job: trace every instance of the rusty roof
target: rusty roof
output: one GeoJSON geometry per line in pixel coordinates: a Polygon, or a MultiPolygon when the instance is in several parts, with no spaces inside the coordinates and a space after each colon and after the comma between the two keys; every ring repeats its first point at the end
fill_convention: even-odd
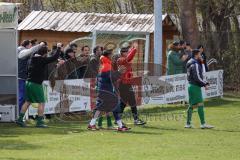
{"type": "MultiPolygon", "coordinates": [[[[150,32],[150,33],[154,31],[154,14],[113,14],[91,13],[81,13],[59,12],[37,11],[33,11],[18,25],[18,30],[51,30],[55,31],[76,32],[91,32],[95,30],[102,31],[119,31],[140,32],[150,32]]],[[[161,17],[164,21],[167,16],[167,13],[161,17]]]]}

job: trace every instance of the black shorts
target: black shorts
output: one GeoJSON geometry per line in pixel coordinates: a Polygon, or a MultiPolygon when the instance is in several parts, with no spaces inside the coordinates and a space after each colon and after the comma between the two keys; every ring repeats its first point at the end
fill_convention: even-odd
{"type": "Polygon", "coordinates": [[[132,107],[136,106],[136,99],[135,94],[133,88],[131,84],[126,84],[120,83],[119,86],[120,97],[122,102],[126,104],[127,104],[132,107]]]}

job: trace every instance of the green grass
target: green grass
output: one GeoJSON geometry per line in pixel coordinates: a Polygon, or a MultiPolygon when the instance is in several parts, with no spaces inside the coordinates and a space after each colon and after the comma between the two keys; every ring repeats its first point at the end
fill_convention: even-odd
{"type": "Polygon", "coordinates": [[[185,107],[181,106],[160,106],[162,107],[149,106],[140,111],[154,115],[150,118],[145,115],[141,118],[148,119],[148,124],[144,127],[136,127],[131,124],[132,130],[126,133],[119,133],[115,131],[105,131],[91,132],[86,130],[87,123],[59,123],[49,122],[50,129],[38,129],[33,127],[29,128],[20,128],[15,126],[15,124],[0,124],[0,159],[5,160],[86,160],[149,160],[227,160],[239,160],[240,154],[240,98],[228,95],[226,98],[209,100],[206,104],[206,116],[207,122],[217,127],[212,130],[203,130],[199,129],[199,120],[196,112],[194,113],[193,118],[195,129],[184,129],[185,119],[184,113],[185,107]],[[179,116],[173,120],[172,115],[179,116]]]}

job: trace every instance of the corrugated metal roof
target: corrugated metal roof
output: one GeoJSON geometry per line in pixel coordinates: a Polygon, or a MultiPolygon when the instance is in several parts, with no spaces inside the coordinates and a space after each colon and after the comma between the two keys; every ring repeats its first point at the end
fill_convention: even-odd
{"type": "MultiPolygon", "coordinates": [[[[104,31],[120,31],[141,32],[154,32],[154,18],[153,14],[111,14],[89,13],[79,13],[59,12],[37,11],[33,11],[18,25],[18,30],[36,30],[40,29],[45,30],[61,31],[72,32],[91,32],[95,30],[104,31]]],[[[167,16],[166,14],[161,17],[164,21],[167,16]]]]}

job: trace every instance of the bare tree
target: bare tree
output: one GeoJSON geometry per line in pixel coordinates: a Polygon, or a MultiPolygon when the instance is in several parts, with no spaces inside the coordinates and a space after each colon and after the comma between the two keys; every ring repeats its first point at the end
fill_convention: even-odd
{"type": "Polygon", "coordinates": [[[180,13],[180,18],[182,30],[183,39],[189,42],[191,42],[192,46],[195,47],[198,45],[199,41],[199,30],[197,21],[196,10],[196,1],[194,0],[178,0],[179,11],[180,13]]]}

